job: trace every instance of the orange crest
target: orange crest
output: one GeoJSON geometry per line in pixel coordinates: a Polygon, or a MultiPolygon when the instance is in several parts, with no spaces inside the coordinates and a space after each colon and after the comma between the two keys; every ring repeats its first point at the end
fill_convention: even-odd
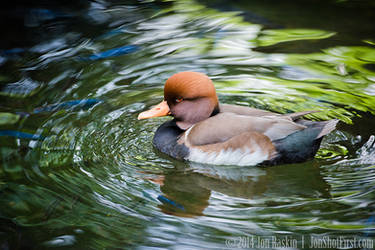
{"type": "Polygon", "coordinates": [[[164,88],[164,99],[168,102],[179,98],[188,99],[193,99],[203,97],[207,97],[214,100],[215,104],[218,102],[215,88],[210,78],[204,74],[196,72],[180,72],[170,77],[166,82],[164,88]]]}

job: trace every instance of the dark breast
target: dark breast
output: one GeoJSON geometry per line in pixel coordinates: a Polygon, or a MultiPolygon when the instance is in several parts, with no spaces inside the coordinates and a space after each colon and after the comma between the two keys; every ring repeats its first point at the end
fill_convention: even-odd
{"type": "Polygon", "coordinates": [[[181,159],[186,158],[189,154],[189,150],[186,146],[176,143],[179,137],[184,131],[179,128],[176,124],[175,120],[171,120],[162,124],[157,130],[153,139],[153,144],[157,149],[166,154],[174,158],[181,159]]]}

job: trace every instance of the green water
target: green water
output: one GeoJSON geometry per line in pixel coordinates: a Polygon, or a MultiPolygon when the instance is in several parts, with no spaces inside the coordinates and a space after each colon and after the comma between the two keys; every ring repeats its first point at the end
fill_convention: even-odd
{"type": "Polygon", "coordinates": [[[298,242],[297,248],[310,248],[311,238],[336,237],[375,239],[375,194],[374,190],[375,178],[375,30],[374,26],[375,6],[371,1],[245,1],[233,3],[222,1],[182,1],[154,2],[104,1],[60,7],[59,11],[70,15],[41,20],[28,13],[16,36],[6,28],[0,56],[0,131],[18,131],[34,135],[28,139],[20,134],[5,135],[0,133],[0,249],[40,249],[47,248],[92,249],[166,248],[179,249],[220,249],[241,247],[260,248],[261,239],[290,237],[298,242]],[[170,75],[181,71],[197,71],[205,73],[214,81],[221,102],[249,106],[283,113],[307,110],[321,110],[307,117],[314,120],[341,119],[338,129],[325,138],[315,159],[304,163],[269,167],[210,166],[176,161],[156,152],[151,143],[155,129],[170,117],[138,121],[137,114],[162,100],[164,82],[170,75]],[[91,55],[130,44],[137,47],[131,53],[94,60],[88,59],[91,55]],[[94,99],[95,105],[55,106],[68,101],[94,99]],[[23,48],[21,53],[8,53],[11,48],[23,48]],[[251,246],[251,239],[255,239],[255,246],[251,246]]]}

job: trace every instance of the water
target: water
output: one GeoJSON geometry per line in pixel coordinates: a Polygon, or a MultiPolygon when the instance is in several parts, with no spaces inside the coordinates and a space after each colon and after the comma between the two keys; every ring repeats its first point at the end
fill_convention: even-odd
{"type": "Polygon", "coordinates": [[[373,22],[375,5],[370,1],[285,1],[278,3],[262,1],[227,3],[219,1],[123,2],[71,2],[70,7],[52,6],[23,6],[15,17],[7,16],[23,32],[17,33],[4,26],[5,39],[1,42],[0,65],[0,136],[1,146],[0,191],[0,245],[2,249],[51,248],[95,249],[110,248],[139,248],[166,247],[184,249],[247,247],[252,248],[276,248],[267,244],[267,239],[288,237],[298,243],[291,248],[308,248],[313,238],[338,237],[374,239],[375,221],[374,207],[375,157],[374,133],[375,95],[375,42],[373,22]],[[169,118],[137,121],[137,114],[162,100],[164,81],[174,73],[185,70],[204,72],[213,79],[221,102],[243,105],[284,113],[318,109],[322,112],[309,115],[310,119],[341,119],[338,129],[325,138],[315,159],[305,163],[267,167],[210,166],[176,161],[157,152],[150,143],[157,127],[169,118]]]}

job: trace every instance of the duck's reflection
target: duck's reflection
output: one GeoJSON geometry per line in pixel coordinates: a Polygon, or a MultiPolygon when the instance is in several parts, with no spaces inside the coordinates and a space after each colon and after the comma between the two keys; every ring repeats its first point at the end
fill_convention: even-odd
{"type": "Polygon", "coordinates": [[[212,192],[217,192],[229,196],[245,199],[247,200],[241,201],[241,205],[247,204],[250,206],[272,206],[284,204],[298,198],[306,198],[310,199],[328,197],[329,195],[329,186],[322,177],[318,168],[314,162],[310,163],[287,165],[264,168],[256,167],[241,167],[219,166],[207,165],[192,163],[188,165],[181,163],[177,163],[175,171],[170,171],[163,176],[165,177],[159,180],[162,193],[158,198],[161,203],[159,206],[164,213],[171,214],[178,216],[191,217],[203,215],[204,211],[210,204],[209,200],[212,192]]]}

